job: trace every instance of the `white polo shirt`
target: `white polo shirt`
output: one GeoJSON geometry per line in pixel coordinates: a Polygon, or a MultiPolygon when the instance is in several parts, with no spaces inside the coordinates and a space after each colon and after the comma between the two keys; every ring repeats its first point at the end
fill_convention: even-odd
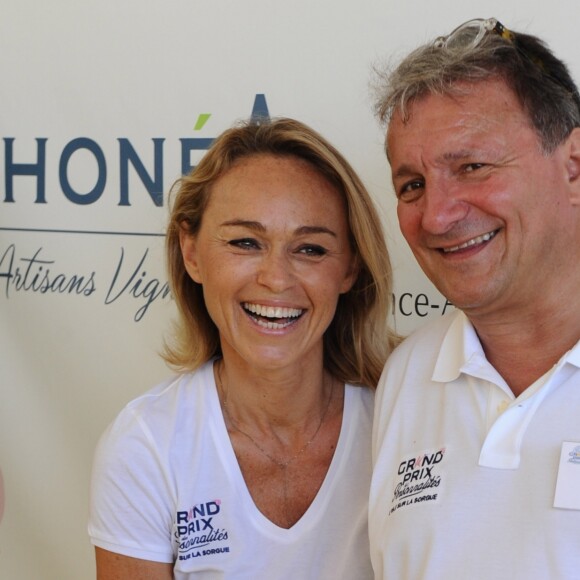
{"type": "MultiPolygon", "coordinates": [[[[390,357],[377,390],[373,436],[374,471],[371,489],[369,522],[372,560],[376,579],[491,579],[496,580],[580,578],[580,509],[565,509],[554,505],[563,442],[573,442],[580,448],[580,342],[549,371],[517,398],[487,360],[475,331],[462,312],[456,311],[415,332],[390,357]]],[[[567,468],[580,471],[580,460],[567,468]]]]}

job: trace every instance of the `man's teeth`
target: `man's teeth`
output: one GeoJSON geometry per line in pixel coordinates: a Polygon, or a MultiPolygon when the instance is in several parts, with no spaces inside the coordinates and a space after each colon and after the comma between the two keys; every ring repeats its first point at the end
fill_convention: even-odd
{"type": "Polygon", "coordinates": [[[446,253],[454,252],[463,249],[485,242],[491,239],[495,236],[497,232],[493,231],[482,235],[472,239],[462,244],[452,247],[447,248],[443,248],[443,252],[446,253]]]}
{"type": "Polygon", "coordinates": [[[254,314],[267,318],[285,319],[298,317],[302,314],[303,310],[299,309],[267,306],[263,306],[258,304],[244,303],[243,305],[246,310],[254,314]]]}

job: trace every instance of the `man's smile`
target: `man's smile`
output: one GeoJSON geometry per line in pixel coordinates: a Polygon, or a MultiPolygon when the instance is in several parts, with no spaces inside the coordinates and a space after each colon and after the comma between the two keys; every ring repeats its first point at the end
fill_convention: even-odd
{"type": "Polygon", "coordinates": [[[489,241],[498,233],[499,229],[484,234],[471,239],[461,244],[455,246],[439,249],[444,253],[451,253],[478,245],[489,241]]]}

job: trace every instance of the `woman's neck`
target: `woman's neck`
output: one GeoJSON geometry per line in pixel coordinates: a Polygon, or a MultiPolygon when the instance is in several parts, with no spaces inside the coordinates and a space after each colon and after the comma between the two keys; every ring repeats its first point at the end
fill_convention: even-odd
{"type": "Polygon", "coordinates": [[[260,373],[244,365],[238,365],[225,357],[214,364],[214,373],[222,407],[226,404],[228,415],[239,425],[251,425],[254,430],[303,429],[318,421],[328,404],[336,387],[336,380],[320,366],[316,371],[302,368],[298,369],[273,369],[260,373]]]}

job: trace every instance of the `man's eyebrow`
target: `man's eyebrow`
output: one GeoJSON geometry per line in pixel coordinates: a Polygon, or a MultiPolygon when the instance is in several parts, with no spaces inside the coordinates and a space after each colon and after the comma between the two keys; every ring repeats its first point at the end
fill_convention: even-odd
{"type": "MultiPolygon", "coordinates": [[[[462,150],[446,152],[440,156],[440,160],[448,162],[459,161],[476,157],[480,154],[480,151],[475,149],[462,149],[462,150]]],[[[408,164],[403,163],[398,167],[396,171],[392,172],[392,178],[396,178],[407,177],[412,175],[416,175],[419,173],[408,164]]]]}
{"type": "Polygon", "coordinates": [[[454,161],[461,160],[472,157],[478,155],[479,151],[472,149],[463,149],[458,151],[448,152],[442,155],[442,159],[446,161],[454,161]]]}
{"type": "MultiPolygon", "coordinates": [[[[262,223],[250,220],[235,219],[224,222],[220,225],[223,227],[242,227],[262,233],[266,232],[267,228],[262,223]]],[[[332,230],[324,226],[300,226],[295,230],[295,234],[299,235],[316,234],[327,234],[336,238],[337,234],[332,230]]]]}
{"type": "Polygon", "coordinates": [[[407,177],[411,175],[417,175],[417,171],[411,168],[412,167],[406,164],[403,164],[399,166],[395,172],[392,172],[392,178],[395,179],[393,178],[407,177]]]}

